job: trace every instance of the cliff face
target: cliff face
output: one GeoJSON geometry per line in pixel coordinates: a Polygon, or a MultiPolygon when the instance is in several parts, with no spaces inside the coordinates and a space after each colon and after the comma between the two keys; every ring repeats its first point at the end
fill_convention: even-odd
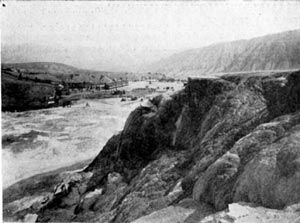
{"type": "MultiPolygon", "coordinates": [[[[131,113],[122,132],[112,137],[91,164],[81,172],[67,174],[44,203],[39,203],[30,211],[38,215],[37,221],[82,221],[115,222],[174,222],[174,218],[178,222],[209,222],[209,215],[225,209],[232,203],[245,202],[258,206],[280,209],[300,202],[300,80],[300,71],[290,73],[278,73],[267,75],[228,75],[218,79],[190,79],[185,89],[169,97],[160,96],[153,99],[148,107],[140,107],[131,113]],[[145,218],[137,219],[147,214],[145,218]]],[[[298,211],[294,209],[288,213],[282,212],[292,220],[300,216],[298,211]]],[[[222,220],[227,212],[220,212],[214,216],[222,220]]],[[[244,209],[251,210],[250,206],[244,209]]],[[[233,212],[229,207],[229,213],[233,212]]]]}

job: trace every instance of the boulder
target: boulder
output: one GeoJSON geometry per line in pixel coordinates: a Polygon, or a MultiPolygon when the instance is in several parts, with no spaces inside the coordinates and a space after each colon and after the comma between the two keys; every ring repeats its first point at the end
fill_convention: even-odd
{"type": "Polygon", "coordinates": [[[83,199],[82,200],[80,204],[80,208],[83,210],[90,210],[91,208],[99,198],[102,195],[103,191],[102,189],[95,189],[94,191],[87,193],[83,199]]]}
{"type": "Polygon", "coordinates": [[[38,217],[38,215],[36,214],[27,214],[25,217],[23,222],[30,223],[35,223],[38,217]]]}
{"type": "Polygon", "coordinates": [[[300,174],[298,162],[300,149],[299,127],[299,123],[300,112],[275,119],[270,122],[260,125],[247,135],[239,140],[230,150],[208,167],[206,171],[201,173],[194,187],[193,197],[197,200],[203,200],[207,202],[212,202],[218,210],[226,209],[226,205],[231,202],[246,201],[273,208],[281,208],[287,205],[295,203],[300,200],[300,191],[298,186],[300,182],[299,174],[300,174]]]}

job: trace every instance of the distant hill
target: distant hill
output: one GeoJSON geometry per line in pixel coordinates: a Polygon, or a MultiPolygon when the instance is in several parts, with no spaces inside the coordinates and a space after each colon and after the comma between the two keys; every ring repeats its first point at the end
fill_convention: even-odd
{"type": "Polygon", "coordinates": [[[103,48],[96,45],[88,47],[80,45],[76,46],[68,46],[64,44],[33,43],[11,44],[1,43],[1,59],[2,63],[20,63],[43,62],[56,62],[70,65],[78,68],[95,70],[119,72],[136,72],[140,71],[140,68],[148,64],[173,54],[179,51],[164,49],[145,49],[103,48]]]}
{"type": "Polygon", "coordinates": [[[79,69],[71,66],[59,63],[43,62],[36,62],[32,63],[20,63],[2,64],[1,71],[1,82],[2,104],[2,111],[20,111],[50,107],[49,106],[47,98],[52,97],[57,94],[57,87],[61,84],[66,86],[65,91],[67,91],[70,86],[82,88],[91,84],[115,83],[128,83],[124,80],[134,81],[143,78],[149,79],[156,78],[165,78],[165,76],[154,73],[142,73],[110,72],[79,69]]]}
{"type": "Polygon", "coordinates": [[[2,67],[5,68],[13,68],[28,72],[38,72],[42,73],[59,74],[70,74],[78,71],[80,69],[78,69],[74,67],[59,63],[43,62],[34,62],[32,63],[12,63],[2,64],[2,67]]]}
{"type": "Polygon", "coordinates": [[[241,40],[230,42],[220,43],[197,49],[194,49],[178,53],[147,66],[145,69],[154,72],[161,72],[169,76],[179,77],[200,76],[218,73],[249,71],[274,70],[287,70],[300,68],[300,30],[291,31],[269,35],[248,40],[241,40]]]}
{"type": "Polygon", "coordinates": [[[6,72],[1,72],[1,94],[2,104],[1,102],[2,111],[21,111],[35,109],[44,108],[48,106],[46,99],[54,95],[55,95],[55,86],[50,84],[43,83],[37,82],[18,80],[18,78],[12,75],[8,75],[6,72]]]}
{"type": "Polygon", "coordinates": [[[2,63],[17,63],[46,62],[57,62],[65,64],[69,64],[76,67],[94,69],[100,70],[121,71],[126,71],[126,69],[123,65],[118,58],[114,58],[111,52],[105,52],[102,48],[96,47],[88,47],[80,46],[70,47],[62,45],[57,45],[53,44],[49,45],[41,43],[29,43],[8,45],[3,43],[1,47],[1,51],[2,63]]]}
{"type": "Polygon", "coordinates": [[[49,106],[47,98],[52,97],[56,94],[58,84],[62,84],[64,81],[68,83],[89,83],[100,84],[103,77],[108,77],[108,75],[114,78],[126,77],[125,73],[93,71],[79,69],[65,64],[45,62],[37,62],[33,63],[2,64],[1,75],[2,111],[20,111],[50,107],[49,106]]]}
{"type": "Polygon", "coordinates": [[[121,72],[117,72],[99,71],[80,69],[75,67],[60,63],[44,62],[34,62],[30,63],[10,63],[2,64],[2,69],[11,69],[15,71],[19,71],[25,75],[34,75],[40,79],[44,79],[60,81],[88,82],[93,83],[98,83],[103,76],[108,77],[112,79],[127,79],[131,81],[141,79],[142,76],[148,78],[161,78],[161,74],[151,73],[143,73],[121,72]]]}

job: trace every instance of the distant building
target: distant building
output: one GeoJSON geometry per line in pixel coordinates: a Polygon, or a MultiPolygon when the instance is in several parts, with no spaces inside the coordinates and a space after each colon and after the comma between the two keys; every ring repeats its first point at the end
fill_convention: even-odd
{"type": "Polygon", "coordinates": [[[102,75],[99,80],[99,83],[102,85],[106,84],[109,85],[113,85],[114,84],[114,80],[106,76],[104,76],[102,75]]]}
{"type": "Polygon", "coordinates": [[[101,85],[104,86],[108,86],[110,90],[110,88],[115,88],[125,86],[129,85],[128,84],[128,80],[126,79],[124,80],[120,78],[121,79],[108,78],[110,77],[105,76],[101,76],[100,81],[101,85]]]}

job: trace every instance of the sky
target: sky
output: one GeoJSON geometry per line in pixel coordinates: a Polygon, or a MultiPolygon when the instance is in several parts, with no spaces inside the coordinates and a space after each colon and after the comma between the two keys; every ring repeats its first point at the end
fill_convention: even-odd
{"type": "Polygon", "coordinates": [[[13,45],[26,43],[45,44],[49,46],[82,47],[98,48],[106,52],[110,51],[116,54],[130,54],[134,57],[143,57],[143,52],[147,51],[158,52],[176,52],[182,50],[204,46],[214,43],[248,38],[300,28],[300,2],[235,2],[198,2],[194,1],[186,2],[97,2],[39,1],[35,2],[6,2],[6,7],[2,7],[2,20],[1,24],[2,30],[2,44],[13,45]]]}

